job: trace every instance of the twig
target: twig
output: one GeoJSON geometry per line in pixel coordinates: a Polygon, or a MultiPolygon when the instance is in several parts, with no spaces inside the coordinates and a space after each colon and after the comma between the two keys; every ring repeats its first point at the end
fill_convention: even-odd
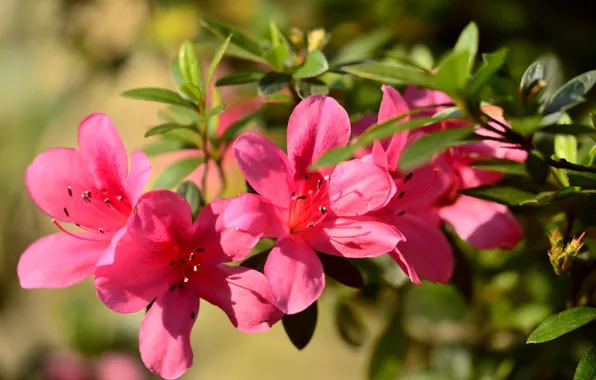
{"type": "Polygon", "coordinates": [[[582,165],[572,163],[562,158],[557,160],[555,160],[549,157],[545,156],[544,158],[547,164],[555,168],[561,169],[565,169],[579,172],[583,172],[596,173],[596,167],[590,167],[582,165]]]}

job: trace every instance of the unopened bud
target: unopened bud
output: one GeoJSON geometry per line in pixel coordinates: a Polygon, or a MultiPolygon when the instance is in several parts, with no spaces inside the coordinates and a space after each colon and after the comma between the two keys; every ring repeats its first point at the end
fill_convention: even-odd
{"type": "Polygon", "coordinates": [[[522,89],[522,98],[527,102],[531,102],[546,88],[547,84],[546,80],[541,79],[533,82],[529,84],[529,85],[522,89]]]}
{"type": "Polygon", "coordinates": [[[308,34],[307,38],[308,50],[309,52],[313,50],[317,49],[321,50],[328,42],[330,37],[331,36],[326,33],[324,29],[321,28],[310,31],[308,34]]]}
{"type": "Polygon", "coordinates": [[[293,27],[290,32],[290,34],[289,38],[291,42],[296,48],[299,52],[300,51],[304,48],[304,36],[305,36],[303,31],[295,27],[293,27]]]}
{"type": "Polygon", "coordinates": [[[575,238],[565,245],[563,237],[558,230],[553,230],[548,236],[551,246],[548,252],[550,262],[556,274],[559,275],[570,269],[584,243],[581,241],[585,234],[584,232],[579,238],[575,238]]]}

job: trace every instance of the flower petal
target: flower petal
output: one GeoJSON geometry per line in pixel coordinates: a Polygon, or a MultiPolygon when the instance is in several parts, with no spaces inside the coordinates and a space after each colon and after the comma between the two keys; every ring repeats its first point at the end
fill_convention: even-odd
{"type": "Polygon", "coordinates": [[[265,138],[253,133],[248,132],[241,135],[234,144],[234,154],[244,176],[249,183],[259,194],[267,199],[274,204],[280,207],[288,207],[290,200],[293,184],[293,177],[294,171],[285,154],[274,144],[265,138]]]}
{"type": "MultiPolygon", "coordinates": [[[[381,123],[389,119],[408,113],[410,110],[406,102],[399,92],[390,86],[383,85],[382,88],[383,94],[383,98],[380,106],[377,123],[381,123]]],[[[405,131],[400,133],[395,134],[391,138],[383,140],[381,143],[387,154],[388,163],[390,171],[395,171],[396,169],[399,158],[408,140],[408,132],[405,131]]],[[[406,122],[411,118],[407,116],[400,120],[401,123],[406,122]]]]}
{"type": "Polygon", "coordinates": [[[202,263],[209,263],[213,265],[219,264],[225,262],[238,261],[246,257],[259,240],[261,234],[251,234],[235,228],[226,228],[223,222],[223,212],[233,200],[233,198],[222,198],[211,202],[204,207],[199,215],[195,224],[196,235],[199,236],[199,243],[204,250],[205,254],[198,256],[202,263]]]}
{"type": "Polygon", "coordinates": [[[139,335],[139,347],[142,360],[150,371],[166,379],[176,379],[186,372],[193,363],[193,354],[190,342],[190,334],[199,310],[199,298],[187,290],[175,290],[157,298],[145,317],[141,325],[139,335]]]}
{"type": "Polygon", "coordinates": [[[395,190],[392,179],[386,170],[379,167],[368,160],[351,160],[337,165],[330,177],[328,187],[330,202],[330,209],[339,216],[348,216],[361,215],[384,206],[391,198],[394,194],[395,190]]]}
{"type": "Polygon", "coordinates": [[[304,242],[291,238],[279,239],[268,257],[264,268],[264,272],[270,286],[273,298],[278,308],[285,314],[296,314],[306,309],[320,297],[325,286],[325,278],[322,264],[313,249],[304,242]]]}
{"type": "MultiPolygon", "coordinates": [[[[440,91],[420,88],[413,86],[408,86],[404,92],[404,98],[411,109],[426,107],[440,104],[453,103],[453,100],[446,94],[440,91]]],[[[429,109],[418,114],[420,116],[431,116],[443,109],[448,108],[444,106],[445,107],[437,107],[429,109]]]]}
{"type": "Polygon", "coordinates": [[[441,217],[454,228],[457,234],[464,240],[476,247],[482,249],[505,248],[513,248],[520,242],[523,237],[523,230],[506,206],[499,204],[466,196],[460,196],[454,204],[441,208],[439,212],[441,217]]]}
{"type": "Polygon", "coordinates": [[[245,333],[253,333],[266,331],[274,324],[280,320],[283,315],[274,305],[267,281],[264,275],[255,270],[238,266],[234,267],[223,265],[211,267],[202,267],[192,282],[198,295],[210,303],[219,307],[226,313],[234,326],[245,333]]]}
{"type": "Polygon", "coordinates": [[[119,192],[124,196],[126,188],[126,180],[128,172],[128,159],[127,154],[121,139],[115,127],[112,122],[106,114],[95,113],[86,117],[80,124],[78,134],[78,143],[80,152],[91,175],[91,180],[95,182],[96,187],[101,189],[103,187],[110,190],[110,192],[119,192]]]}
{"type": "Polygon", "coordinates": [[[314,250],[324,253],[339,256],[355,258],[368,257],[375,257],[389,252],[403,239],[403,235],[392,226],[369,216],[358,216],[360,217],[342,218],[321,222],[317,229],[313,228],[314,231],[305,233],[303,238],[307,240],[314,250]]]}
{"type": "Polygon", "coordinates": [[[326,152],[334,148],[346,146],[350,137],[351,129],[348,114],[334,98],[317,95],[312,95],[301,101],[295,108],[289,118],[287,136],[287,150],[289,160],[296,170],[296,176],[302,178],[308,171],[308,167],[326,152]]]}
{"type": "Polygon", "coordinates": [[[395,252],[391,254],[395,259],[397,254],[403,260],[404,264],[407,268],[406,272],[410,278],[414,283],[420,283],[419,277],[434,282],[446,283],[450,280],[454,267],[453,256],[450,245],[438,226],[428,222],[426,218],[422,218],[413,213],[408,215],[408,213],[397,218],[395,222],[395,227],[404,235],[406,239],[398,243],[395,252]]]}
{"type": "MultiPolygon", "coordinates": [[[[20,283],[22,288],[64,288],[79,282],[92,275],[94,268],[102,253],[108,248],[110,240],[91,241],[78,239],[63,233],[57,233],[42,238],[31,244],[21,256],[17,268],[20,283]]],[[[93,238],[96,233],[81,233],[80,236],[87,238],[93,238]]]]}
{"type": "Polygon", "coordinates": [[[127,228],[124,228],[114,236],[111,243],[98,262],[94,272],[95,284],[98,297],[110,309],[120,313],[130,313],[138,311],[144,308],[156,297],[167,292],[171,285],[177,282],[177,278],[168,265],[159,259],[165,256],[158,247],[154,248],[135,239],[127,232],[127,228]]]}
{"type": "Polygon", "coordinates": [[[288,235],[287,216],[283,218],[282,212],[262,197],[258,195],[244,193],[233,199],[227,206],[223,214],[222,223],[227,228],[236,229],[250,233],[252,235],[261,235],[261,237],[275,237],[280,238],[288,235]]]}
{"type": "Polygon", "coordinates": [[[131,156],[131,166],[127,181],[127,189],[131,203],[133,206],[141,195],[146,184],[151,174],[151,164],[146,154],[142,151],[134,151],[131,156]]]}

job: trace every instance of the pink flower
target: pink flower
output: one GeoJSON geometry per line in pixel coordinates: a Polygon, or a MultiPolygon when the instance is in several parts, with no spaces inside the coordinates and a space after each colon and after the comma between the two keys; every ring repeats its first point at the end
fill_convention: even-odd
{"type": "Polygon", "coordinates": [[[25,180],[28,191],[38,207],[53,218],[53,222],[62,232],[41,238],[29,246],[21,257],[17,269],[21,286],[25,288],[63,288],[79,282],[91,275],[98,259],[109,245],[112,238],[126,223],[134,204],[141,193],[150,174],[151,168],[146,155],[140,151],[132,153],[129,173],[127,153],[113,124],[106,114],[91,114],[80,123],[78,137],[79,151],[71,148],[53,148],[38,155],[26,171],[25,180]],[[60,222],[75,224],[82,232],[68,232],[60,222]]]}
{"type": "Polygon", "coordinates": [[[244,258],[260,238],[238,230],[225,228],[219,218],[230,199],[219,199],[207,205],[193,224],[190,206],[180,195],[166,190],[150,191],[140,197],[134,212],[126,227],[119,232],[95,269],[95,283],[99,298],[112,310],[123,313],[129,313],[141,310],[154,300],[140,328],[139,342],[142,360],[151,371],[167,379],[180,377],[192,365],[193,355],[190,343],[190,333],[199,310],[199,297],[217,306],[226,313],[234,326],[243,332],[252,333],[265,331],[281,318],[282,314],[273,306],[265,277],[260,273],[249,268],[227,266],[222,263],[244,258]]]}
{"type": "Polygon", "coordinates": [[[276,146],[265,138],[252,133],[246,133],[240,136],[234,145],[234,154],[246,179],[259,195],[243,194],[227,208],[224,217],[226,225],[278,239],[267,259],[264,269],[276,305],[286,314],[295,314],[305,309],[319,298],[325,285],[323,266],[316,252],[347,257],[369,257],[387,253],[400,241],[401,235],[392,227],[364,214],[386,205],[395,190],[391,178],[385,171],[372,164],[357,159],[341,163],[331,170],[311,171],[310,165],[329,150],[347,145],[350,134],[350,125],[347,113],[334,99],[322,96],[311,96],[300,103],[293,112],[289,120],[287,135],[287,156],[276,146]]]}
{"type": "MultiPolygon", "coordinates": [[[[377,165],[390,172],[394,180],[397,191],[389,203],[385,207],[368,214],[394,226],[404,237],[390,253],[390,254],[414,283],[421,284],[420,277],[430,281],[447,283],[453,273],[453,258],[450,245],[440,229],[441,223],[433,203],[438,199],[445,190],[448,177],[444,168],[437,169],[433,166],[428,166],[410,173],[401,173],[396,169],[400,155],[408,141],[409,133],[405,131],[381,142],[375,142],[372,153],[363,159],[373,160],[377,165]]],[[[382,86],[383,98],[377,119],[368,117],[356,123],[352,133],[359,134],[371,125],[409,112],[409,107],[398,91],[388,86],[382,86]]],[[[408,121],[407,116],[402,121],[408,121]]]]}
{"type": "MultiPolygon", "coordinates": [[[[482,159],[495,158],[504,158],[520,162],[524,161],[527,156],[527,152],[504,145],[498,141],[486,140],[449,149],[446,153],[437,158],[431,165],[441,165],[441,171],[445,171],[450,178],[444,193],[435,203],[439,210],[439,217],[452,226],[456,233],[464,240],[480,249],[507,248],[513,248],[523,239],[523,231],[518,223],[506,206],[499,204],[458,194],[458,190],[483,185],[495,184],[503,178],[502,174],[476,169],[469,166],[472,162],[482,159]]],[[[419,107],[432,105],[439,101],[443,102],[447,99],[445,95],[437,91],[416,89],[411,87],[405,91],[405,99],[409,104],[419,107]]],[[[494,107],[485,107],[484,111],[504,123],[502,112],[494,107]]],[[[448,128],[459,127],[466,124],[450,122],[441,127],[448,128]]],[[[481,135],[494,135],[494,133],[486,130],[478,130],[481,135]]],[[[494,128],[501,129],[497,124],[491,124],[494,128]]]]}

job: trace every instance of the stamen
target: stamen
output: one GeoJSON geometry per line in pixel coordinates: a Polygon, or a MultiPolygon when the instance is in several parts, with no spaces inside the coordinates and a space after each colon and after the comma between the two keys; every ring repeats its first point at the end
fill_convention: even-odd
{"type": "Polygon", "coordinates": [[[308,227],[314,227],[315,226],[315,222],[309,222],[308,227]]]}
{"type": "Polygon", "coordinates": [[[111,205],[109,204],[111,203],[109,198],[105,198],[104,201],[107,205],[111,205]]]}
{"type": "Polygon", "coordinates": [[[322,181],[323,180],[318,179],[320,180],[317,180],[316,188],[319,189],[320,189],[322,181]]]}
{"type": "Polygon", "coordinates": [[[103,234],[105,232],[103,228],[99,228],[98,231],[103,234]]]}
{"type": "Polygon", "coordinates": [[[69,217],[70,216],[68,211],[67,208],[63,208],[63,210],[66,216],[69,217]]]}
{"type": "Polygon", "coordinates": [[[117,200],[121,201],[123,198],[123,196],[119,195],[115,198],[117,198],[117,200]]]}
{"type": "Polygon", "coordinates": [[[97,241],[96,239],[92,239],[75,235],[75,234],[68,231],[63,227],[60,224],[55,217],[52,220],[52,223],[56,225],[60,230],[70,236],[81,240],[92,241],[97,241]]]}
{"type": "Polygon", "coordinates": [[[189,278],[185,277],[184,277],[183,281],[184,283],[188,283],[189,282],[189,278]]]}
{"type": "Polygon", "coordinates": [[[188,257],[188,261],[192,261],[194,257],[194,253],[191,252],[188,257]]]}
{"type": "Polygon", "coordinates": [[[327,208],[323,206],[321,206],[320,205],[319,210],[322,214],[325,214],[327,210],[327,208]]]}
{"type": "Polygon", "coordinates": [[[201,265],[196,265],[194,266],[193,267],[193,271],[196,272],[197,272],[200,266],[201,265]]]}
{"type": "Polygon", "coordinates": [[[91,201],[84,192],[83,194],[81,194],[82,199],[87,203],[91,203],[91,201]]]}
{"type": "Polygon", "coordinates": [[[71,198],[73,194],[71,186],[68,186],[67,190],[70,197],[71,195],[71,198]]]}
{"type": "Polygon", "coordinates": [[[90,190],[86,190],[88,191],[84,191],[86,192],[84,193],[87,198],[91,199],[91,192],[90,190]]]}

